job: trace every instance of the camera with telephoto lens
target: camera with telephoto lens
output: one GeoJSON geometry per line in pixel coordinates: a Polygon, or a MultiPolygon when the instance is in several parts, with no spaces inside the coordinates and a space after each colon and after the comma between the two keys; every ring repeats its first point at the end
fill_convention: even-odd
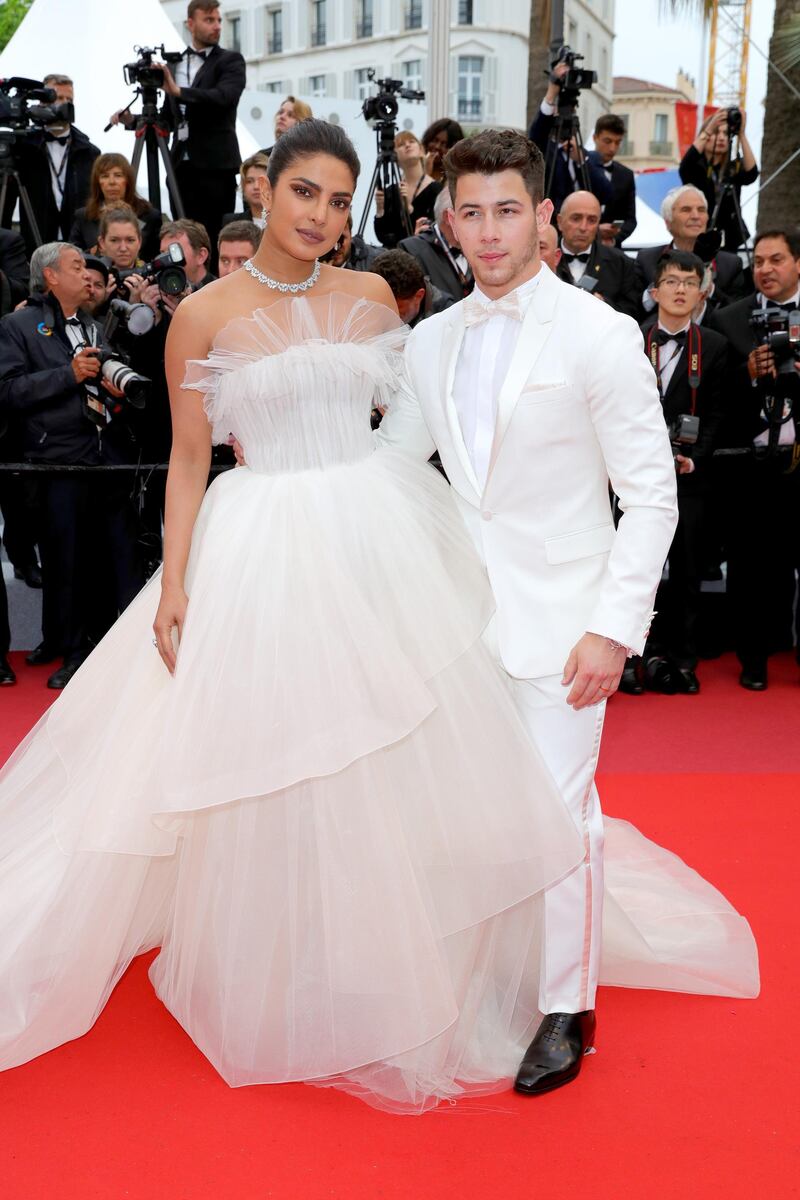
{"type": "Polygon", "coordinates": [[[680,455],[685,455],[686,451],[697,443],[699,435],[699,416],[691,414],[679,414],[668,426],[668,432],[672,446],[673,457],[680,455]]]}
{"type": "Polygon", "coordinates": [[[780,375],[797,376],[794,363],[800,361],[800,311],[796,310],[789,312],[780,307],[769,306],[754,310],[749,319],[751,327],[756,335],[759,344],[768,346],[774,358],[776,373],[780,375]]]}
{"type": "Polygon", "coordinates": [[[139,86],[145,88],[163,88],[164,77],[162,68],[153,63],[153,59],[156,55],[169,66],[174,66],[181,61],[183,55],[179,52],[167,52],[163,44],[155,47],[148,47],[136,46],[135,49],[139,57],[136,62],[125,64],[122,69],[126,83],[132,86],[139,86]]]}
{"type": "Polygon", "coordinates": [[[375,80],[375,71],[371,67],[367,73],[370,82],[375,82],[379,90],[378,95],[365,98],[362,107],[362,113],[366,121],[375,121],[378,125],[395,123],[398,112],[398,98],[415,101],[425,101],[425,92],[406,88],[401,81],[388,78],[375,80]]]}
{"type": "Polygon", "coordinates": [[[178,296],[187,290],[188,281],[185,269],[186,260],[183,249],[177,241],[168,244],[167,250],[157,256],[149,263],[129,268],[117,268],[109,263],[109,269],[117,282],[117,295],[126,300],[129,296],[128,289],[124,287],[124,281],[132,276],[142,277],[149,283],[156,283],[163,294],[169,296],[178,296]]]}
{"type": "Polygon", "coordinates": [[[16,141],[46,126],[62,123],[71,124],[74,119],[74,106],[70,101],[58,102],[55,89],[44,86],[43,82],[22,77],[12,77],[0,81],[0,161],[9,158],[16,141]]]}
{"type": "Polygon", "coordinates": [[[553,78],[553,82],[557,83],[560,89],[559,102],[559,109],[566,104],[576,104],[579,91],[590,89],[597,81],[597,72],[587,68],[577,67],[576,63],[583,61],[584,55],[574,51],[569,45],[565,44],[560,47],[555,58],[551,62],[550,69],[552,73],[559,64],[564,63],[568,64],[568,69],[563,78],[553,78]]]}
{"type": "MultiPolygon", "coordinates": [[[[149,395],[152,382],[149,378],[140,374],[132,369],[127,362],[128,355],[118,348],[100,348],[99,358],[103,378],[110,384],[122,391],[124,400],[133,407],[139,409],[143,408],[149,395]]],[[[113,412],[118,412],[122,405],[119,397],[114,397],[100,388],[99,395],[106,407],[113,412]]]]}

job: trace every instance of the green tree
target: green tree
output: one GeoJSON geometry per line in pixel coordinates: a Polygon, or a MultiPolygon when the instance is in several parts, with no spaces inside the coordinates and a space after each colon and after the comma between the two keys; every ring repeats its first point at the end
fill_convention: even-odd
{"type": "Polygon", "coordinates": [[[6,0],[0,7],[0,50],[4,49],[8,43],[30,8],[33,0],[6,0]]]}
{"type": "Polygon", "coordinates": [[[549,47],[551,36],[551,0],[531,0],[527,94],[527,121],[529,127],[534,118],[547,86],[546,74],[549,70],[550,56],[549,47]]]}
{"type": "MultiPolygon", "coordinates": [[[[800,0],[776,0],[774,23],[769,52],[770,61],[776,65],[797,91],[793,91],[774,69],[768,71],[761,156],[762,182],[795,154],[798,148],[798,129],[800,125],[800,56],[800,0]]],[[[800,216],[800,156],[797,156],[759,195],[758,226],[763,228],[776,225],[796,225],[800,216]]]]}

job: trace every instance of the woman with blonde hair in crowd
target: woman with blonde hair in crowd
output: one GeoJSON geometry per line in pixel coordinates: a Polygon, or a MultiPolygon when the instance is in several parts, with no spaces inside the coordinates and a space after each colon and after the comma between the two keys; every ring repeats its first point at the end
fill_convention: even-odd
{"type": "Polygon", "coordinates": [[[418,220],[431,220],[436,197],[443,186],[442,182],[437,182],[426,172],[423,145],[412,131],[400,131],[395,138],[395,149],[402,176],[400,195],[408,222],[404,222],[402,211],[386,211],[385,196],[381,190],[376,191],[376,215],[374,225],[375,235],[384,247],[394,248],[402,238],[414,232],[418,220]]]}
{"type": "MultiPolygon", "coordinates": [[[[276,114],[274,128],[276,141],[288,130],[300,122],[313,117],[313,111],[307,103],[289,94],[281,104],[276,114]]],[[[261,152],[268,156],[274,147],[269,147],[261,152]]]]}
{"type": "Polygon", "coordinates": [[[69,240],[80,248],[92,251],[96,249],[101,218],[104,210],[127,206],[131,208],[135,214],[140,227],[142,239],[142,254],[146,260],[159,252],[159,231],[163,215],[136,192],[136,181],[131,164],[125,156],[119,153],[104,153],[95,160],[91,176],[89,194],[86,205],[76,211],[69,240]]]}

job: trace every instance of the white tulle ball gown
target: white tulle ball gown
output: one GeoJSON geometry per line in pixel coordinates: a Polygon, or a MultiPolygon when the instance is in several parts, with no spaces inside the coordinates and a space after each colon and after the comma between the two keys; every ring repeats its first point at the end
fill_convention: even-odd
{"type": "MultiPolygon", "coordinates": [[[[237,435],[249,465],[218,477],[208,490],[196,522],[186,580],[189,605],[175,676],[168,675],[151,641],[160,577],[151,580],[14,754],[0,774],[0,1067],[14,1067],[88,1031],[134,955],[160,945],[150,975],[158,996],[230,1086],[301,1080],[341,1087],[391,1111],[423,1111],[445,1098],[506,1087],[538,1023],[539,897],[582,859],[582,846],[480,637],[492,613],[492,596],[445,483],[433,469],[395,451],[375,449],[369,419],[373,403],[390,404],[402,383],[404,328],[388,309],[359,299],[313,295],[279,301],[223,329],[207,362],[189,365],[186,385],[202,391],[216,440],[237,435]]],[[[755,947],[747,924],[714,888],[624,823],[609,821],[604,982],[744,996],[758,990],[755,947]]]]}

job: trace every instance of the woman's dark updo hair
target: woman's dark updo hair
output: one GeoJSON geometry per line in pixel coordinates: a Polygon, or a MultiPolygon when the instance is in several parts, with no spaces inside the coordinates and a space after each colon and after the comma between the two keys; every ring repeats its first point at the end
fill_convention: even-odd
{"type": "Polygon", "coordinates": [[[267,174],[270,185],[274,187],[281,174],[298,160],[320,154],[326,154],[338,159],[350,170],[355,184],[360,172],[360,162],[354,146],[342,128],[317,118],[310,118],[300,122],[283,133],[270,153],[267,174]]]}

